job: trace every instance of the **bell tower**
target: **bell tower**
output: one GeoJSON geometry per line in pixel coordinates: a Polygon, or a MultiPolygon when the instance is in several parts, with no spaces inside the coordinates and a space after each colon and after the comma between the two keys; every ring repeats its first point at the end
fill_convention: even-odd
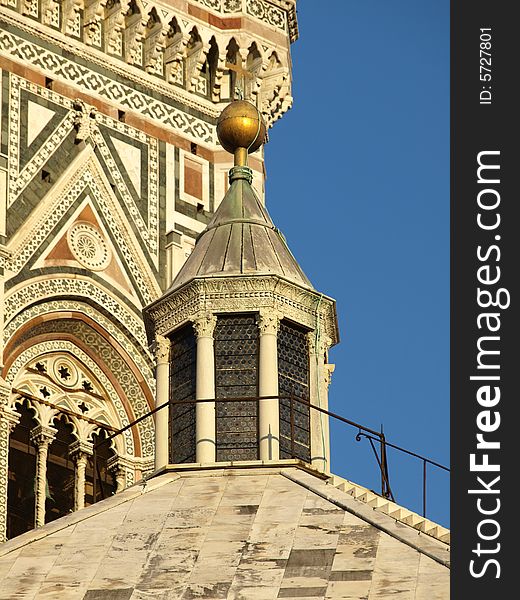
{"type": "Polygon", "coordinates": [[[207,227],[198,237],[193,251],[166,292],[144,310],[149,340],[155,342],[157,357],[157,407],[169,402],[169,406],[156,412],[156,471],[169,464],[192,463],[210,464],[223,462],[296,459],[328,473],[330,469],[328,417],[312,406],[327,409],[327,389],[333,367],[327,360],[328,349],[339,341],[334,300],[317,291],[303,272],[252,186],[252,172],[248,165],[249,154],[259,149],[265,140],[266,126],[258,109],[248,101],[238,100],[228,105],[217,120],[217,134],[222,147],[234,155],[234,165],[229,172],[229,188],[207,227]]]}

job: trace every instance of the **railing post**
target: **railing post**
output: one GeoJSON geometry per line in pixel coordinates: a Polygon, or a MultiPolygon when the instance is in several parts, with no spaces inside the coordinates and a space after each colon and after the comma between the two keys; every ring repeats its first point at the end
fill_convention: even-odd
{"type": "Polygon", "coordinates": [[[426,517],[426,486],[427,468],[427,464],[425,459],[423,459],[423,517],[427,518],[426,517]]]}
{"type": "Polygon", "coordinates": [[[295,455],[295,437],[294,414],[294,395],[295,394],[291,393],[290,400],[290,420],[291,442],[291,450],[292,458],[296,458],[295,455]]]}
{"type": "Polygon", "coordinates": [[[93,450],[93,504],[97,503],[96,502],[97,490],[97,452],[96,443],[94,443],[93,450]]]}

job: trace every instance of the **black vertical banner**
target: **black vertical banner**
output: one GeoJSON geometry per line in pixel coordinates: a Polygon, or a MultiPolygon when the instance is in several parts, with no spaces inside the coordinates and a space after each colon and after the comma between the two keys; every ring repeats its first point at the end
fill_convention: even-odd
{"type": "Polygon", "coordinates": [[[509,598],[518,597],[516,556],[517,506],[519,497],[520,465],[519,394],[520,364],[518,315],[520,266],[520,109],[516,92],[520,55],[515,3],[506,1],[452,0],[451,15],[451,217],[451,289],[452,331],[451,335],[452,477],[452,561],[451,600],[509,598]]]}

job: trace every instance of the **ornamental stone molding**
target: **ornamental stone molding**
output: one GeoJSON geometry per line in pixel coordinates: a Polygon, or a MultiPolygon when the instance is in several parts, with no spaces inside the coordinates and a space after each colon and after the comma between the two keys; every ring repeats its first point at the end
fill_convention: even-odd
{"type": "MultiPolygon", "coordinates": [[[[6,30],[0,38],[0,51],[11,55],[13,59],[43,69],[47,76],[62,79],[81,88],[88,81],[85,91],[101,95],[112,94],[123,84],[118,80],[122,77],[191,108],[212,119],[217,117],[222,108],[215,105],[230,100],[223,94],[222,79],[229,71],[226,65],[229,61],[228,50],[232,41],[248,56],[252,51],[250,35],[235,27],[231,29],[193,16],[191,7],[219,13],[221,19],[244,17],[257,21],[254,38],[259,42],[255,51],[261,55],[261,67],[250,68],[254,81],[251,87],[252,98],[261,109],[268,124],[272,124],[292,105],[289,44],[297,38],[295,2],[288,0],[225,0],[209,4],[196,0],[186,3],[186,12],[165,2],[115,2],[111,0],[66,0],[60,4],[52,0],[44,0],[40,11],[36,1],[30,2],[34,15],[23,8],[27,3],[8,0],[1,0],[0,19],[26,33],[30,33],[37,42],[25,40],[6,30]],[[75,64],[63,55],[63,50],[88,62],[94,70],[75,64]],[[195,56],[189,42],[194,30],[201,41],[195,56]],[[281,67],[275,74],[269,69],[275,56],[281,67]],[[209,82],[202,73],[205,63],[212,70],[209,82]],[[100,68],[111,75],[102,77],[98,72],[100,68]],[[214,48],[211,61],[207,60],[210,48],[214,48]],[[273,87],[273,74],[277,82],[273,87]]],[[[126,94],[117,93],[113,100],[143,114],[155,100],[152,94],[147,102],[127,102],[139,95],[131,84],[126,94]]],[[[200,125],[211,133],[204,141],[216,144],[214,125],[203,118],[200,125]]],[[[193,117],[177,110],[186,123],[193,122],[193,117]]]]}
{"type": "Polygon", "coordinates": [[[91,137],[96,124],[97,110],[92,106],[80,99],[76,99],[74,103],[75,112],[74,121],[74,125],[77,131],[76,136],[76,142],[84,141],[91,137]]]}
{"type": "Polygon", "coordinates": [[[278,276],[217,277],[210,279],[202,278],[193,280],[170,295],[166,295],[147,307],[144,312],[145,324],[149,338],[153,340],[155,333],[167,336],[175,329],[192,320],[194,315],[208,313],[267,312],[278,311],[281,318],[287,318],[312,330],[316,329],[317,319],[321,325],[322,334],[331,339],[331,345],[335,345],[339,340],[334,300],[315,291],[298,286],[278,276]]]}

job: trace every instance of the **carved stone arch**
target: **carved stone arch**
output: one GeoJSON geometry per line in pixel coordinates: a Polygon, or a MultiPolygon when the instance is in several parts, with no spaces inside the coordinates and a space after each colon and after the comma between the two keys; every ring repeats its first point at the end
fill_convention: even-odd
{"type": "Polygon", "coordinates": [[[124,16],[125,25],[124,34],[124,55],[125,61],[129,64],[143,67],[144,58],[143,53],[143,43],[146,25],[146,21],[137,0],[130,0],[127,10],[124,16]]]}
{"type": "MultiPolygon", "coordinates": [[[[151,358],[148,351],[148,344],[142,320],[127,305],[122,302],[120,297],[113,294],[99,282],[86,277],[77,276],[73,278],[65,274],[60,278],[51,279],[42,277],[32,279],[19,286],[13,287],[5,296],[5,309],[4,314],[5,332],[11,332],[15,324],[23,325],[23,319],[22,314],[29,310],[44,314],[35,307],[53,297],[59,311],[59,303],[63,301],[70,304],[71,299],[75,299],[77,312],[84,313],[82,305],[87,305],[106,316],[119,328],[124,331],[129,339],[134,341],[143,353],[151,358]]],[[[6,345],[10,338],[4,338],[6,345]]]]}
{"type": "Polygon", "coordinates": [[[26,397],[14,394],[14,396],[12,393],[7,406],[15,411],[17,411],[24,406],[27,409],[36,423],[41,423],[38,417],[38,413],[37,406],[31,400],[26,397]]]}
{"type": "MultiPolygon", "coordinates": [[[[53,352],[64,350],[81,357],[82,362],[91,372],[95,372],[97,379],[106,391],[106,396],[116,403],[116,407],[119,418],[106,421],[117,429],[147,413],[153,403],[153,391],[150,386],[151,382],[143,380],[143,374],[126,351],[109,332],[104,331],[94,322],[79,313],[73,314],[52,315],[59,318],[53,321],[50,315],[29,322],[25,328],[19,328],[16,335],[10,341],[6,348],[6,356],[5,379],[12,385],[17,373],[24,365],[20,358],[20,353],[28,353],[32,357],[34,352],[40,351],[53,352]]],[[[153,442],[154,438],[153,419],[149,417],[123,435],[126,446],[119,450],[121,454],[149,459],[153,456],[153,442]]],[[[98,421],[101,415],[94,414],[98,421]]]]}
{"type": "Polygon", "coordinates": [[[209,45],[204,43],[200,34],[196,26],[191,29],[189,40],[186,47],[185,68],[185,82],[187,91],[196,91],[204,95],[203,90],[205,80],[201,76],[201,71],[205,63],[207,53],[209,50],[209,45]]]}
{"type": "Polygon", "coordinates": [[[4,345],[7,349],[13,339],[17,339],[21,331],[25,330],[31,321],[48,319],[51,314],[56,319],[64,317],[81,319],[104,332],[104,336],[109,336],[125,355],[132,358],[137,372],[141,374],[144,380],[153,386],[153,362],[147,348],[143,347],[136,338],[128,333],[121,323],[116,321],[101,308],[87,302],[83,299],[61,299],[44,302],[39,302],[25,309],[8,323],[4,329],[4,345]]]}
{"type": "Polygon", "coordinates": [[[159,16],[155,7],[152,7],[147,16],[144,44],[144,68],[148,73],[163,77],[164,75],[164,60],[165,42],[169,30],[169,26],[163,24],[159,16]]]}
{"type": "MultiPolygon", "coordinates": [[[[10,402],[14,407],[25,399],[35,412],[35,419],[42,427],[53,427],[53,421],[63,415],[72,426],[74,435],[79,442],[89,443],[96,428],[103,427],[112,432],[120,429],[125,420],[121,415],[118,407],[120,403],[114,396],[114,388],[100,381],[98,376],[85,366],[81,360],[72,354],[72,351],[81,354],[73,344],[43,343],[36,338],[36,349],[30,348],[22,353],[23,360],[15,367],[16,373],[11,370],[12,375],[7,377],[12,381],[13,388],[10,402]],[[89,392],[74,387],[75,381],[68,389],[58,381],[53,381],[56,363],[70,365],[75,362],[81,371],[81,378],[88,377],[88,381],[93,391],[89,392]]],[[[124,456],[133,450],[133,440],[129,437],[122,437],[116,444],[117,451],[124,456]]]]}
{"type": "Polygon", "coordinates": [[[261,83],[261,75],[264,68],[264,59],[261,51],[255,41],[249,46],[245,64],[245,68],[249,74],[245,81],[245,86],[244,97],[256,104],[256,96],[261,83]]]}
{"type": "Polygon", "coordinates": [[[183,65],[187,47],[190,37],[189,33],[183,31],[177,19],[174,16],[168,25],[168,29],[165,41],[164,61],[165,77],[167,82],[181,86],[184,85],[184,72],[183,65]]]}
{"type": "Polygon", "coordinates": [[[123,33],[125,25],[125,21],[124,14],[127,9],[127,2],[118,0],[107,0],[104,10],[104,42],[103,44],[105,52],[119,57],[123,57],[123,33]]]}
{"type": "Polygon", "coordinates": [[[236,95],[237,77],[237,72],[227,67],[228,64],[235,65],[240,65],[241,59],[239,49],[240,51],[239,45],[235,37],[232,37],[226,47],[225,58],[225,63],[226,69],[221,79],[221,84],[220,88],[221,96],[220,100],[230,100],[234,99],[236,95]]]}

